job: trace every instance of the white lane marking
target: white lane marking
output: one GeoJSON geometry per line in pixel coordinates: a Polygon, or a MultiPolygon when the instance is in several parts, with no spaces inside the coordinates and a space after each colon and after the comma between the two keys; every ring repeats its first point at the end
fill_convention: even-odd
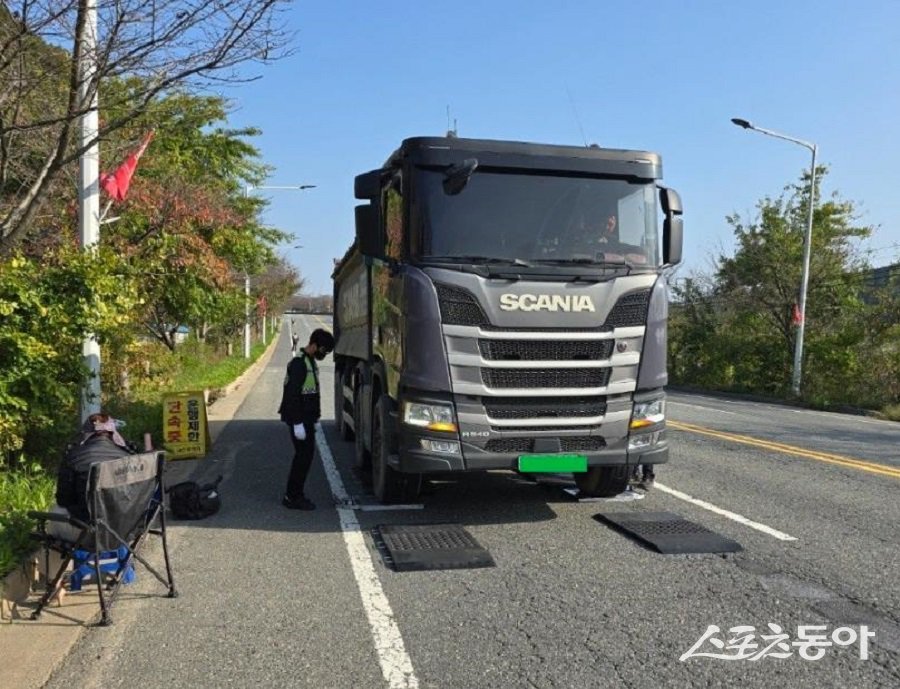
{"type": "Polygon", "coordinates": [[[693,497],[687,494],[656,482],[654,487],[675,497],[693,504],[767,534],[784,541],[795,541],[797,538],[768,526],[751,520],[744,516],[718,507],[707,502],[693,497]]]}
{"type": "Polygon", "coordinates": [[[738,415],[738,412],[729,411],[712,407],[708,407],[700,405],[690,404],[682,402],[678,402],[673,400],[668,400],[668,404],[675,405],[692,408],[699,409],[721,413],[734,415],[738,415]]]}
{"type": "MultiPolygon", "coordinates": [[[[391,689],[417,689],[419,684],[388,600],[382,588],[358,521],[352,509],[337,506],[341,527],[355,577],[370,626],[379,663],[384,677],[391,689]]],[[[331,491],[336,501],[340,503],[349,501],[349,496],[342,482],[323,432],[319,424],[316,441],[331,491]]]]}

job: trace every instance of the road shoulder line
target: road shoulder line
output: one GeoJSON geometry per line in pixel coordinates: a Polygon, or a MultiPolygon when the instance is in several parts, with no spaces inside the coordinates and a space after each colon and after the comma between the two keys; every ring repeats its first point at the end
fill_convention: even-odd
{"type": "MultiPolygon", "coordinates": [[[[391,689],[417,689],[419,684],[394,615],[380,582],[358,520],[352,509],[338,506],[337,510],[344,539],[372,634],[376,652],[383,675],[391,689]]],[[[323,431],[321,425],[317,423],[316,443],[332,494],[338,504],[345,504],[349,499],[323,431]]]]}

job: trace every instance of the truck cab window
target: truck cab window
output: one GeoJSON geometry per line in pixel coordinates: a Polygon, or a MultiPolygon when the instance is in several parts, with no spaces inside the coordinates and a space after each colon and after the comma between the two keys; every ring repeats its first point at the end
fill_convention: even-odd
{"type": "Polygon", "coordinates": [[[640,266],[657,267],[659,262],[655,185],[648,183],[636,183],[625,180],[500,172],[479,169],[470,179],[463,193],[451,195],[444,194],[442,175],[437,171],[420,170],[417,182],[424,195],[422,209],[423,256],[481,256],[498,260],[602,262],[611,256],[640,266]]]}

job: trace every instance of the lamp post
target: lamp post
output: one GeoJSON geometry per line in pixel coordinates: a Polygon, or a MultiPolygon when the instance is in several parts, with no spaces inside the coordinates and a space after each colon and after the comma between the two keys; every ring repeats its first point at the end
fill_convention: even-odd
{"type": "MultiPolygon", "coordinates": [[[[244,343],[243,342],[244,358],[250,359],[250,341],[251,337],[250,316],[250,281],[248,273],[244,271],[245,306],[244,343]]],[[[255,189],[262,190],[305,190],[314,188],[317,186],[312,184],[290,185],[257,185],[247,184],[244,188],[244,197],[248,199],[251,191],[255,189]]],[[[263,340],[265,343],[265,333],[266,325],[264,317],[263,322],[263,340]]]]}
{"type": "Polygon", "coordinates": [[[270,190],[304,190],[313,188],[317,185],[306,184],[302,185],[270,185],[258,186],[249,184],[244,187],[245,197],[249,197],[250,191],[255,189],[270,190]]]}
{"type": "Polygon", "coordinates": [[[812,158],[810,172],[810,192],[807,227],[804,238],[802,271],[799,301],[799,309],[800,319],[795,344],[792,381],[792,391],[795,396],[800,397],[802,373],[802,359],[805,329],[805,313],[809,275],[812,233],[815,196],[817,145],[813,143],[754,125],[748,121],[740,118],[731,118],[732,123],[742,128],[756,131],[766,135],[792,142],[811,150],[812,158]]]}

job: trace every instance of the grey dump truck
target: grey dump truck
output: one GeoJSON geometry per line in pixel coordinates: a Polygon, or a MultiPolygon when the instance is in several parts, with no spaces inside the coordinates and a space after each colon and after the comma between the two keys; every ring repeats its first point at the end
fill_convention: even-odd
{"type": "Polygon", "coordinates": [[[355,178],[356,214],[356,241],[334,268],[335,416],[343,440],[354,440],[357,467],[371,470],[375,494],[385,504],[415,498],[424,475],[501,469],[525,472],[572,473],[581,492],[593,497],[621,493],[634,466],[668,461],[665,413],[667,292],[665,270],[682,260],[682,208],[678,193],[661,186],[661,157],[649,152],[448,137],[406,138],[382,167],[355,178]]]}

